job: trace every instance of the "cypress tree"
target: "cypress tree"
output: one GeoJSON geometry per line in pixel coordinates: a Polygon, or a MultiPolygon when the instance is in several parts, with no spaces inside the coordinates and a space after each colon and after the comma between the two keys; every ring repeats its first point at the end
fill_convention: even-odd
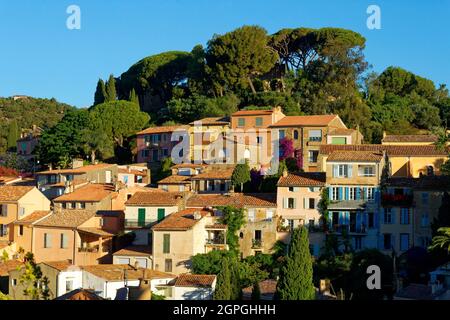
{"type": "Polygon", "coordinates": [[[115,101],[117,97],[116,89],[116,85],[114,76],[111,74],[106,84],[106,101],[115,101]]]}
{"type": "Polygon", "coordinates": [[[19,137],[19,132],[18,125],[16,120],[12,120],[14,121],[11,121],[8,127],[7,146],[8,150],[13,150],[16,148],[16,144],[19,137]]]}
{"type": "Polygon", "coordinates": [[[130,91],[129,100],[129,101],[135,103],[139,105],[139,100],[134,88],[130,91]]]}
{"type": "Polygon", "coordinates": [[[231,275],[229,265],[229,261],[226,257],[222,261],[222,268],[217,277],[217,281],[216,288],[214,294],[214,300],[230,300],[231,298],[231,275]]]}
{"type": "Polygon", "coordinates": [[[315,297],[315,289],[313,285],[313,273],[312,260],[309,248],[308,231],[304,226],[294,230],[292,234],[291,241],[289,245],[289,250],[284,264],[281,269],[279,281],[277,287],[277,297],[282,300],[313,300],[315,297]]]}
{"type": "Polygon", "coordinates": [[[251,296],[252,301],[253,300],[260,300],[261,296],[261,290],[260,292],[259,282],[257,281],[255,281],[254,285],[253,283],[253,288],[251,296]]]}
{"type": "Polygon", "coordinates": [[[99,79],[97,85],[94,97],[94,105],[100,104],[106,101],[106,89],[105,82],[101,79],[99,79]]]}
{"type": "Polygon", "coordinates": [[[230,300],[238,300],[241,296],[241,289],[239,279],[239,266],[238,261],[236,257],[232,257],[229,261],[230,261],[230,271],[231,277],[230,281],[231,293],[230,300]]]}

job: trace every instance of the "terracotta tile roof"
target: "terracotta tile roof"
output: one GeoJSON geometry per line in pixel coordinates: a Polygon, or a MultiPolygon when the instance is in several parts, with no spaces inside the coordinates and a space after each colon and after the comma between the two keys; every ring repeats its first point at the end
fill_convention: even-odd
{"type": "Polygon", "coordinates": [[[174,286],[179,287],[211,287],[216,279],[216,275],[210,275],[190,274],[182,274],[177,277],[174,286]]]}
{"type": "Polygon", "coordinates": [[[351,145],[332,145],[329,144],[325,145],[320,145],[320,154],[330,154],[335,151],[370,151],[377,152],[386,151],[388,156],[447,156],[448,152],[439,150],[433,145],[385,145],[373,144],[351,145]]]}
{"type": "Polygon", "coordinates": [[[5,186],[0,186],[0,202],[14,202],[20,200],[20,199],[34,188],[33,186],[19,186],[7,185],[5,186]]]}
{"type": "Polygon", "coordinates": [[[55,299],[56,300],[105,300],[105,299],[98,295],[92,290],[80,288],[71,291],[60,296],[55,299]]]}
{"type": "Polygon", "coordinates": [[[312,115],[308,116],[287,116],[281,119],[276,123],[269,126],[270,127],[278,127],[313,126],[326,126],[333,120],[339,116],[335,115],[312,115]]]}
{"type": "Polygon", "coordinates": [[[0,276],[8,276],[9,271],[12,271],[17,269],[23,265],[23,262],[22,262],[18,260],[8,260],[4,262],[0,262],[0,276]]]}
{"type": "MultiPolygon", "coordinates": [[[[277,280],[268,279],[260,282],[259,281],[260,294],[263,295],[271,295],[275,294],[277,285],[277,280]]],[[[248,294],[249,295],[251,294],[253,290],[253,286],[250,286],[243,289],[242,290],[244,294],[248,294]]]]}
{"type": "Polygon", "coordinates": [[[383,159],[383,155],[381,152],[373,151],[334,151],[328,156],[327,161],[351,161],[374,162],[379,162],[383,159]]]}
{"type": "Polygon", "coordinates": [[[116,166],[116,164],[111,164],[103,163],[101,164],[91,165],[87,165],[74,169],[63,169],[51,170],[39,172],[35,173],[38,175],[59,174],[81,174],[86,173],[90,171],[105,169],[116,166]]]}
{"type": "Polygon", "coordinates": [[[10,182],[20,181],[21,179],[20,177],[12,176],[0,176],[0,185],[5,184],[12,183],[10,182]]]}
{"type": "Polygon", "coordinates": [[[120,256],[151,256],[152,252],[152,248],[151,246],[141,245],[135,245],[133,246],[129,246],[119,250],[113,253],[113,255],[120,256]]]}
{"type": "Polygon", "coordinates": [[[230,124],[230,119],[227,117],[208,117],[198,120],[194,121],[190,123],[188,123],[192,126],[196,123],[194,122],[200,121],[202,125],[209,125],[207,126],[215,125],[219,125],[221,126],[230,124]]]}
{"type": "Polygon", "coordinates": [[[190,176],[175,175],[171,175],[157,182],[157,184],[189,184],[190,182],[190,176]]]}
{"type": "Polygon", "coordinates": [[[191,180],[215,179],[222,180],[230,180],[233,172],[234,168],[226,168],[228,169],[214,170],[210,170],[191,177],[191,180]]]}
{"type": "Polygon", "coordinates": [[[124,205],[147,205],[151,206],[155,205],[167,205],[174,206],[178,205],[183,197],[183,192],[136,192],[124,205]]]}
{"type": "Polygon", "coordinates": [[[141,131],[136,134],[138,135],[147,134],[166,133],[170,133],[176,131],[181,130],[185,131],[189,129],[189,126],[185,125],[175,125],[173,126],[161,126],[151,127],[141,131]]]}
{"type": "Polygon", "coordinates": [[[48,227],[76,228],[96,215],[95,211],[89,210],[64,210],[52,214],[46,218],[34,224],[35,226],[48,227]]]}
{"type": "Polygon", "coordinates": [[[122,169],[118,169],[118,173],[121,174],[133,174],[139,176],[147,176],[147,173],[143,171],[135,170],[122,169]]]}
{"type": "Polygon", "coordinates": [[[58,197],[53,200],[55,202],[71,202],[69,201],[78,202],[99,202],[107,197],[111,195],[115,192],[114,186],[106,184],[89,184],[79,188],[70,193],[62,195],[63,196],[58,197]]]}
{"type": "Polygon", "coordinates": [[[182,164],[177,164],[171,167],[172,168],[176,169],[183,168],[190,168],[194,169],[199,168],[203,168],[208,166],[207,164],[203,164],[185,163],[180,163],[182,164]]]}
{"type": "Polygon", "coordinates": [[[386,135],[382,140],[382,142],[398,142],[402,143],[415,142],[428,142],[432,143],[437,141],[437,137],[434,135],[386,135]]]}
{"type": "Polygon", "coordinates": [[[124,279],[124,272],[126,269],[126,275],[128,280],[148,279],[169,278],[176,278],[173,274],[158,271],[150,269],[140,268],[135,268],[129,265],[124,265],[116,264],[118,265],[108,264],[101,264],[97,265],[82,266],[81,268],[86,271],[103,279],[110,281],[120,281],[124,279]]]}
{"type": "Polygon", "coordinates": [[[91,234],[106,238],[109,237],[113,237],[114,235],[115,234],[106,231],[99,228],[89,227],[80,227],[76,229],[82,232],[91,234]]]}
{"type": "Polygon", "coordinates": [[[246,116],[263,115],[270,115],[274,113],[274,110],[272,109],[268,110],[260,109],[258,110],[241,110],[236,112],[232,114],[233,117],[238,116],[246,116]]]}
{"type": "Polygon", "coordinates": [[[276,193],[256,193],[252,194],[248,193],[245,194],[241,193],[232,193],[228,195],[214,194],[196,194],[192,196],[188,199],[186,203],[187,207],[201,208],[206,207],[230,206],[234,206],[239,208],[248,207],[276,207],[276,193]]]}
{"type": "Polygon", "coordinates": [[[278,181],[277,186],[284,187],[318,187],[325,186],[326,178],[326,174],[323,172],[300,172],[296,173],[290,173],[285,177],[281,176],[278,181]]]}
{"type": "Polygon", "coordinates": [[[350,135],[357,131],[354,129],[338,128],[336,128],[329,131],[328,135],[350,135]]]}
{"type": "Polygon", "coordinates": [[[41,263],[44,264],[45,264],[55,269],[60,271],[64,271],[72,267],[76,267],[68,260],[64,260],[62,261],[46,261],[41,263]]]}
{"type": "Polygon", "coordinates": [[[152,229],[157,231],[166,230],[182,231],[187,230],[193,227],[200,219],[195,219],[194,217],[195,213],[199,213],[201,218],[202,218],[213,213],[209,210],[193,209],[192,208],[173,213],[168,216],[163,220],[157,224],[152,227],[152,229]]]}
{"type": "Polygon", "coordinates": [[[34,211],[34,212],[27,216],[14,222],[16,224],[32,224],[41,219],[45,217],[50,214],[51,214],[51,211],[34,211]]]}

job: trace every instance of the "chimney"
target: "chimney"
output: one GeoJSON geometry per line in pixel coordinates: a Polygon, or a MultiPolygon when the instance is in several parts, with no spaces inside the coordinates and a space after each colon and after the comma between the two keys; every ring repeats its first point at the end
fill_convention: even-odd
{"type": "Polygon", "coordinates": [[[200,220],[202,216],[201,215],[199,211],[195,211],[193,214],[194,220],[200,220]]]}
{"type": "Polygon", "coordinates": [[[289,172],[285,169],[283,172],[282,176],[285,178],[287,177],[288,173],[289,172]]]}
{"type": "Polygon", "coordinates": [[[383,130],[383,140],[386,136],[386,131],[383,130]]]}

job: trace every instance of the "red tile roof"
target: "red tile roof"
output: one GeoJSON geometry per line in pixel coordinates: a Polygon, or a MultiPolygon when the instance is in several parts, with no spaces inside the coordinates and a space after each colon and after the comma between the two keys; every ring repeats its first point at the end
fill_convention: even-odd
{"type": "Polygon", "coordinates": [[[38,175],[60,174],[81,174],[96,170],[104,169],[116,166],[116,164],[111,164],[104,163],[100,164],[92,165],[87,165],[74,169],[63,169],[51,170],[39,172],[35,173],[38,175]]]}
{"type": "Polygon", "coordinates": [[[70,268],[71,267],[76,267],[68,260],[65,260],[61,261],[49,261],[41,262],[55,269],[60,271],[64,271],[70,268]]]}
{"type": "Polygon", "coordinates": [[[433,145],[385,145],[373,144],[351,145],[334,145],[329,144],[325,145],[320,145],[320,154],[324,154],[328,155],[335,151],[366,151],[379,152],[386,151],[388,156],[447,156],[448,152],[439,150],[433,145]]]}
{"type": "Polygon", "coordinates": [[[309,116],[287,116],[281,119],[276,123],[269,126],[270,127],[284,127],[307,126],[326,126],[333,120],[339,116],[336,115],[313,115],[309,116]]]}
{"type": "Polygon", "coordinates": [[[383,138],[382,142],[398,142],[402,143],[415,142],[428,142],[432,143],[437,141],[437,137],[434,135],[387,135],[383,138]]]}
{"type": "Polygon", "coordinates": [[[75,228],[81,225],[96,215],[96,212],[91,210],[61,210],[61,211],[54,213],[43,219],[34,224],[35,226],[50,227],[75,228]]]}
{"type": "Polygon", "coordinates": [[[8,260],[4,262],[0,262],[0,276],[8,276],[8,272],[11,271],[15,270],[21,267],[24,264],[20,261],[16,260],[8,260]]]}
{"type": "Polygon", "coordinates": [[[384,155],[380,152],[376,151],[334,151],[328,156],[327,161],[348,161],[353,162],[351,161],[372,162],[379,162],[382,160],[383,156],[384,155]]]}
{"type": "Polygon", "coordinates": [[[94,300],[92,301],[99,300],[105,300],[105,299],[95,293],[94,290],[79,288],[81,289],[76,289],[58,297],[54,300],[94,300]]]}
{"type": "Polygon", "coordinates": [[[172,126],[161,126],[151,127],[141,131],[137,133],[137,135],[148,134],[166,133],[170,133],[175,131],[179,131],[180,130],[185,131],[189,129],[189,126],[185,125],[176,125],[172,126]]]}
{"type": "Polygon", "coordinates": [[[152,248],[151,246],[141,245],[135,245],[133,246],[129,246],[119,250],[113,253],[113,255],[120,256],[151,256],[152,252],[152,248]]]}
{"type": "Polygon", "coordinates": [[[288,173],[287,177],[281,176],[278,181],[277,186],[284,187],[318,187],[325,186],[326,180],[326,174],[323,172],[300,172],[296,173],[288,173]]]}
{"type": "Polygon", "coordinates": [[[124,279],[125,269],[126,271],[126,275],[128,280],[148,279],[175,278],[175,276],[169,273],[159,271],[150,269],[140,268],[134,268],[133,266],[121,264],[101,264],[97,265],[82,266],[81,268],[86,271],[103,279],[110,281],[120,281],[124,279]]]}
{"type": "Polygon", "coordinates": [[[214,194],[196,194],[190,197],[187,201],[186,206],[195,208],[212,207],[224,206],[228,206],[228,205],[240,208],[247,207],[276,207],[276,193],[256,193],[254,194],[232,193],[228,195],[214,194]]]}
{"type": "Polygon", "coordinates": [[[190,184],[190,176],[175,175],[171,175],[157,182],[157,184],[190,184]]]}
{"type": "Polygon", "coordinates": [[[16,224],[32,224],[36,222],[50,214],[51,214],[51,211],[34,211],[34,212],[27,216],[14,222],[16,224]]]}
{"type": "Polygon", "coordinates": [[[116,192],[115,191],[114,186],[106,184],[89,184],[79,188],[70,193],[62,195],[53,200],[55,202],[71,202],[69,201],[78,202],[99,202],[116,192]]]}
{"type": "Polygon", "coordinates": [[[329,135],[349,135],[353,134],[356,130],[355,129],[337,128],[336,129],[332,129],[328,134],[329,135]]]}
{"type": "Polygon", "coordinates": [[[210,170],[191,177],[191,180],[215,179],[220,180],[230,180],[233,172],[235,168],[225,168],[227,169],[210,170]]]}
{"type": "Polygon", "coordinates": [[[19,200],[34,188],[33,186],[19,186],[8,185],[4,186],[0,186],[0,202],[15,202],[19,200]]]}
{"type": "Polygon", "coordinates": [[[179,204],[183,197],[183,192],[136,192],[124,205],[147,205],[151,206],[155,205],[164,205],[175,206],[179,204]]]}
{"type": "Polygon", "coordinates": [[[152,227],[152,230],[159,231],[165,230],[182,231],[190,229],[202,218],[213,213],[209,210],[195,209],[187,209],[174,213],[173,213],[168,216],[163,220],[157,224],[152,227]],[[195,219],[195,214],[199,214],[199,219],[195,219]]]}
{"type": "Polygon", "coordinates": [[[178,276],[175,282],[174,286],[179,287],[211,287],[216,279],[216,275],[209,275],[189,274],[180,274],[182,275],[178,276]]]}
{"type": "Polygon", "coordinates": [[[190,124],[191,126],[195,125],[195,122],[201,122],[202,125],[206,125],[208,126],[215,125],[219,125],[221,126],[230,124],[229,118],[227,117],[207,117],[209,118],[205,118],[191,122],[190,124]]]}
{"type": "Polygon", "coordinates": [[[273,109],[267,110],[261,109],[259,110],[241,110],[236,112],[232,114],[233,117],[238,116],[246,116],[263,115],[270,115],[274,113],[274,111],[273,109]]]}

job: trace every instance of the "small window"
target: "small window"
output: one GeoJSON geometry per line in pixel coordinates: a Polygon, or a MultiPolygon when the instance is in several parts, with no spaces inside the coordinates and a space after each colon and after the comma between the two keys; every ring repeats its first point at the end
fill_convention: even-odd
{"type": "Polygon", "coordinates": [[[400,249],[401,251],[405,251],[409,249],[409,234],[405,233],[401,233],[403,234],[400,234],[400,249]]]}
{"type": "Polygon", "coordinates": [[[51,248],[51,234],[45,233],[44,234],[44,248],[51,248]]]}
{"type": "Polygon", "coordinates": [[[308,205],[308,209],[314,209],[315,207],[315,199],[313,198],[309,198],[308,205]]]}
{"type": "Polygon", "coordinates": [[[430,165],[428,166],[427,167],[427,175],[434,175],[434,167],[430,165]]]}
{"type": "Polygon", "coordinates": [[[263,137],[259,136],[257,136],[257,144],[262,144],[263,142],[263,137]]]}
{"type": "Polygon", "coordinates": [[[322,130],[309,130],[309,141],[321,141],[322,139],[322,130]]]}
{"type": "Polygon", "coordinates": [[[63,249],[67,249],[68,247],[68,238],[67,234],[63,233],[61,233],[60,238],[60,248],[63,249]]]}
{"type": "Polygon", "coordinates": [[[391,249],[392,248],[391,235],[392,234],[384,234],[383,237],[383,241],[384,249],[387,250],[391,249]]]}
{"type": "Polygon", "coordinates": [[[66,287],[65,285],[66,292],[69,292],[73,290],[73,280],[66,280],[66,287]]]}
{"type": "Polygon", "coordinates": [[[12,279],[12,286],[17,286],[17,279],[12,279]]]}
{"type": "Polygon", "coordinates": [[[166,254],[170,253],[170,234],[164,234],[163,237],[163,253],[166,254]]]}
{"type": "Polygon", "coordinates": [[[82,203],[79,203],[79,208],[81,209],[85,209],[86,208],[86,204],[84,202],[80,202],[82,203]]]}
{"type": "Polygon", "coordinates": [[[299,136],[298,130],[294,130],[293,135],[294,139],[297,140],[298,140],[299,136]]]}
{"type": "Polygon", "coordinates": [[[165,272],[172,272],[172,259],[165,259],[165,272]]]}
{"type": "Polygon", "coordinates": [[[390,208],[385,208],[384,213],[384,224],[391,224],[392,222],[392,209],[390,208]]]}
{"type": "Polygon", "coordinates": [[[279,130],[279,139],[283,139],[285,136],[285,130],[279,130]]]}
{"type": "Polygon", "coordinates": [[[261,127],[263,124],[263,118],[261,117],[256,117],[255,120],[255,126],[257,127],[261,127]]]}
{"type": "Polygon", "coordinates": [[[23,236],[23,232],[24,228],[23,230],[23,225],[20,225],[19,228],[19,236],[23,236]]]}
{"type": "Polygon", "coordinates": [[[311,163],[317,163],[318,159],[319,151],[315,150],[311,151],[309,151],[308,154],[308,161],[311,163]]]}
{"type": "Polygon", "coordinates": [[[288,198],[288,208],[291,209],[295,209],[295,199],[293,198],[288,198]]]}
{"type": "Polygon", "coordinates": [[[245,125],[245,119],[243,118],[238,118],[238,127],[244,127],[245,125]]]}

